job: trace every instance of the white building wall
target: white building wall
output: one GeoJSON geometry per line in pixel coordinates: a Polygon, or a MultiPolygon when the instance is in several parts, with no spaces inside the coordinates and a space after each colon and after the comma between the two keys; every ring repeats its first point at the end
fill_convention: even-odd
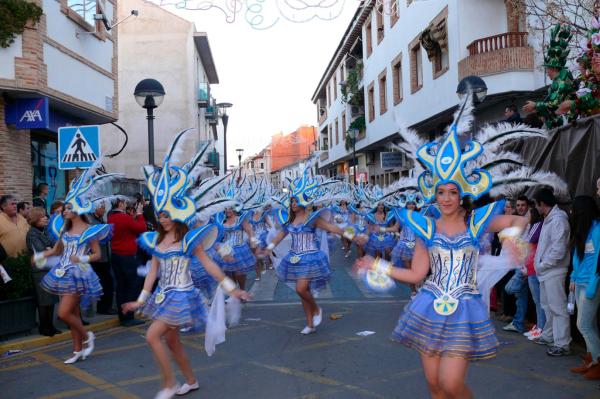
{"type": "Polygon", "coordinates": [[[18,35],[13,43],[7,48],[0,48],[0,79],[6,79],[15,80],[15,57],[22,57],[22,36],[18,35]]]}
{"type": "Polygon", "coordinates": [[[112,98],[114,94],[114,81],[112,79],[50,45],[46,43],[44,45],[44,60],[47,66],[47,77],[48,87],[59,91],[98,107],[112,113],[112,98]]]}
{"type": "MultiPolygon", "coordinates": [[[[146,110],[138,105],[133,95],[135,87],[142,79],[151,78],[158,80],[162,85],[166,93],[162,104],[154,110],[154,134],[155,162],[160,165],[172,140],[179,131],[189,128],[195,128],[194,132],[188,134],[181,160],[189,160],[194,155],[201,140],[207,136],[205,122],[198,116],[200,112],[196,101],[198,76],[201,67],[197,62],[197,51],[193,40],[194,24],[173,14],[151,3],[141,0],[121,0],[118,4],[118,19],[125,18],[133,8],[139,10],[139,17],[127,21],[119,26],[119,119],[117,123],[127,131],[129,139],[127,146],[120,155],[105,162],[108,170],[122,172],[131,178],[143,178],[139,167],[148,163],[148,144],[146,110]]],[[[116,150],[121,146],[113,141],[117,133],[114,127],[107,127],[102,139],[103,144],[116,150]]]]}

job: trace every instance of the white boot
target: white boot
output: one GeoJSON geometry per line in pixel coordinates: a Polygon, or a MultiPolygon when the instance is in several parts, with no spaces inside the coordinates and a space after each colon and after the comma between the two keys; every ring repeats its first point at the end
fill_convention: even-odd
{"type": "Polygon", "coordinates": [[[77,351],[73,352],[74,356],[64,361],[64,364],[72,364],[80,360],[85,360],[85,356],[84,351],[77,351]]]}
{"type": "Polygon", "coordinates": [[[83,349],[84,357],[85,358],[86,358],[93,352],[95,345],[94,347],[95,336],[93,332],[89,331],[88,334],[88,339],[83,344],[87,344],[87,348],[83,349]]]}

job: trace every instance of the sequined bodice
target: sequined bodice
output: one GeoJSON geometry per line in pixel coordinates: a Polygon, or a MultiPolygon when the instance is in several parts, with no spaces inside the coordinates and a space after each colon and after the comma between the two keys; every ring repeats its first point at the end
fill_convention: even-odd
{"type": "Polygon", "coordinates": [[[476,276],[476,272],[479,249],[474,245],[473,240],[467,231],[455,237],[448,237],[436,232],[428,249],[430,262],[430,275],[425,279],[424,287],[433,293],[438,298],[447,293],[457,299],[465,293],[477,294],[476,276]]]}
{"type": "Polygon", "coordinates": [[[63,249],[60,260],[60,264],[63,268],[72,264],[71,260],[71,256],[75,255],[79,257],[88,254],[89,248],[86,241],[85,243],[79,243],[80,235],[72,235],[65,233],[61,238],[63,245],[63,249]]]}
{"type": "Polygon", "coordinates": [[[175,251],[171,250],[156,258],[159,260],[159,273],[160,277],[159,281],[159,285],[162,291],[173,290],[187,290],[192,288],[193,284],[189,268],[190,264],[190,258],[186,256],[181,252],[176,250],[175,251]]]}
{"type": "Polygon", "coordinates": [[[399,241],[410,242],[414,242],[416,238],[413,230],[410,228],[406,226],[407,227],[403,227],[400,233],[399,241]]]}
{"type": "Polygon", "coordinates": [[[259,236],[267,231],[267,226],[263,218],[262,218],[258,221],[251,220],[250,223],[252,227],[253,231],[256,236],[259,236]]]}
{"type": "Polygon", "coordinates": [[[223,229],[223,242],[228,243],[233,246],[239,246],[243,245],[243,232],[239,226],[226,227],[224,224],[223,229]]]}
{"type": "Polygon", "coordinates": [[[291,224],[287,226],[288,233],[291,235],[292,243],[290,251],[295,254],[311,252],[319,250],[319,242],[316,235],[316,228],[305,225],[293,225],[291,224]]]}

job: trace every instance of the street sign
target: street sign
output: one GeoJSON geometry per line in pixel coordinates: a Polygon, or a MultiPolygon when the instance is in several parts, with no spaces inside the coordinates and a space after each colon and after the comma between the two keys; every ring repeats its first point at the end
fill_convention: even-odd
{"type": "Polygon", "coordinates": [[[398,152],[380,152],[381,168],[384,169],[400,168],[404,167],[405,163],[405,156],[403,152],[396,151],[398,152]]]}
{"type": "Polygon", "coordinates": [[[58,161],[59,169],[89,168],[100,156],[99,126],[76,126],[72,127],[61,127],[58,131],[58,161]]]}

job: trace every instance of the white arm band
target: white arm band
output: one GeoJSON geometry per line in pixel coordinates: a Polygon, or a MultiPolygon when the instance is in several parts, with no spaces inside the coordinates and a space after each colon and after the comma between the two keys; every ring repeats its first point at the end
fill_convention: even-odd
{"type": "Polygon", "coordinates": [[[351,241],[353,240],[355,236],[355,232],[353,228],[349,227],[350,228],[346,228],[343,233],[343,237],[351,241]]]}
{"type": "Polygon", "coordinates": [[[228,294],[229,294],[234,291],[237,287],[235,283],[229,277],[225,277],[219,284],[224,291],[228,294]]]}
{"type": "Polygon", "coordinates": [[[80,263],[89,263],[90,257],[89,255],[83,255],[78,257],[80,261],[80,263]]]}
{"type": "Polygon", "coordinates": [[[266,249],[271,251],[275,248],[275,244],[271,242],[271,243],[268,244],[266,248],[266,249]]]}
{"type": "Polygon", "coordinates": [[[392,268],[392,264],[384,259],[378,258],[377,257],[373,263],[372,269],[377,272],[388,276],[391,274],[392,268]]]}
{"type": "Polygon", "coordinates": [[[45,265],[47,260],[45,256],[43,250],[42,252],[38,252],[34,254],[33,261],[37,268],[42,269],[45,265]]]}
{"type": "Polygon", "coordinates": [[[150,296],[151,295],[149,291],[143,290],[142,290],[137,300],[135,301],[141,304],[145,304],[148,299],[150,296]]]}

